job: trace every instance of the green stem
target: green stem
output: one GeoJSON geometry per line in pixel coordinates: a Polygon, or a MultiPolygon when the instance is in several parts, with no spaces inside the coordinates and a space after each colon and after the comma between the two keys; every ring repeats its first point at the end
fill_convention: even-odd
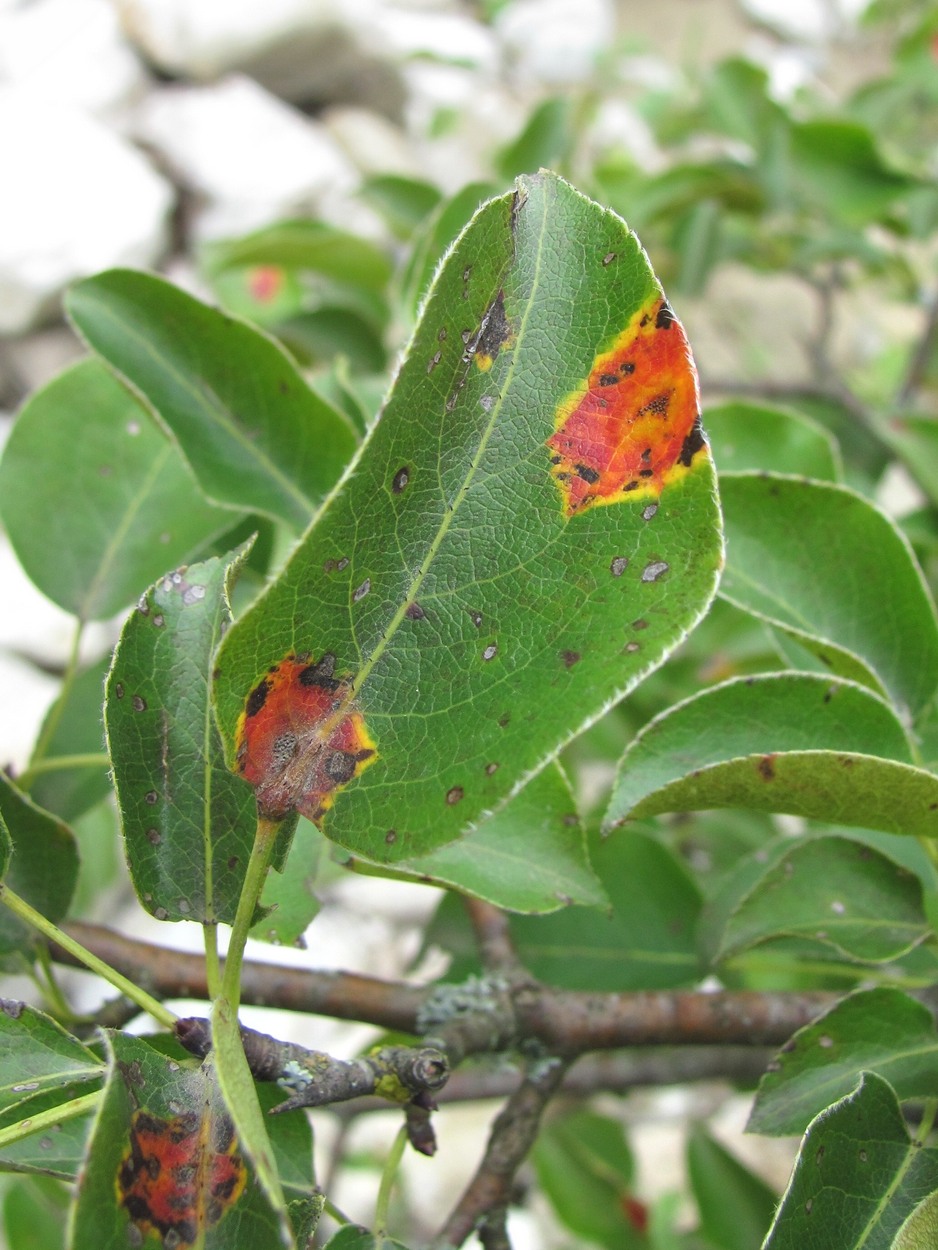
{"type": "Polygon", "coordinates": [[[95,1109],[102,1096],[101,1089],[94,1092],[55,1106],[4,1128],[0,1129],[0,1148],[4,1148],[28,1136],[47,1128],[51,1129],[65,1120],[77,1117],[95,1109]]]}
{"type": "Polygon", "coordinates": [[[177,1018],[164,1005],[107,964],[39,913],[5,884],[0,883],[0,901],[23,921],[78,959],[84,966],[107,981],[165,1028],[173,1031],[177,1018]]]}
{"type": "Polygon", "coordinates": [[[235,917],[221,981],[221,996],[227,1000],[233,1015],[237,1016],[240,1002],[240,980],[244,949],[253,920],[255,910],[263,888],[280,823],[260,818],[235,917]]]}
{"type": "Polygon", "coordinates": [[[37,951],[36,963],[42,974],[41,981],[37,973],[36,981],[44,996],[53,1014],[61,1021],[73,1021],[76,1017],[55,978],[52,964],[47,947],[43,946],[37,951]]]}
{"type": "MultiPolygon", "coordinates": [[[[84,626],[84,622],[78,618],[76,625],[60,691],[45,721],[35,744],[29,764],[24,773],[24,778],[30,777],[36,766],[44,759],[50,743],[59,725],[78,672],[79,654],[84,626]]],[[[21,784],[25,787],[26,781],[21,778],[21,784]]]]}
{"type": "Polygon", "coordinates": [[[215,999],[221,991],[221,974],[218,949],[217,934],[217,925],[206,923],[203,927],[203,937],[205,957],[207,990],[210,999],[215,999]]]}
{"type": "Polygon", "coordinates": [[[349,1217],[328,1198],[324,1196],[324,1204],[323,1211],[336,1223],[343,1226],[354,1223],[349,1217]]]}
{"type": "Polygon", "coordinates": [[[374,1230],[377,1238],[387,1237],[388,1211],[391,1193],[397,1174],[407,1140],[407,1128],[403,1124],[397,1134],[392,1145],[383,1170],[376,1202],[374,1230]]]}

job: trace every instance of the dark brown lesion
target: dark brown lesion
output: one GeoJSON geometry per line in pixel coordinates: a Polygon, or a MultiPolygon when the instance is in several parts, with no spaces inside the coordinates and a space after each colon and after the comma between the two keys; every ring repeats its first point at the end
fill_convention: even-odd
{"type": "Polygon", "coordinates": [[[669,330],[674,323],[675,319],[673,312],[669,305],[666,301],[662,301],[656,317],[655,324],[657,329],[669,330]]]}
{"type": "Polygon", "coordinates": [[[336,662],[336,656],[332,653],[326,651],[317,663],[308,666],[300,673],[298,679],[301,685],[309,687],[314,686],[325,690],[330,693],[334,693],[342,683],[334,677],[336,662]]]}
{"type": "Polygon", "coordinates": [[[668,391],[660,394],[654,397],[639,410],[639,416],[652,415],[664,417],[668,414],[672,392],[668,391]]]}
{"type": "Polygon", "coordinates": [[[489,306],[484,316],[476,344],[476,351],[479,356],[493,360],[497,357],[499,351],[513,335],[512,327],[505,311],[503,290],[499,290],[498,294],[489,306]]]}
{"type": "Polygon", "coordinates": [[[703,431],[700,414],[698,414],[691,429],[685,438],[677,462],[686,467],[690,467],[695,454],[706,446],[706,441],[703,431]]]}
{"type": "Polygon", "coordinates": [[[600,473],[595,469],[589,466],[579,463],[574,465],[574,471],[581,479],[589,484],[596,484],[600,479],[600,473]]]}
{"type": "Polygon", "coordinates": [[[246,716],[250,718],[258,714],[264,706],[272,684],[266,676],[258,683],[250,693],[246,702],[245,709],[246,716]]]}

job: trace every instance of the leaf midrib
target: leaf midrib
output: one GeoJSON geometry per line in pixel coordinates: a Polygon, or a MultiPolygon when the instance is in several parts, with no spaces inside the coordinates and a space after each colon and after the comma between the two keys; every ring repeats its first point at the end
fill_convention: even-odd
{"type": "MultiPolygon", "coordinates": [[[[405,617],[408,606],[417,595],[430,570],[448,532],[468,493],[492,435],[498,424],[508,392],[510,391],[540,279],[547,208],[544,200],[535,256],[531,287],[520,322],[510,363],[496,402],[492,405],[488,420],[482,431],[477,448],[471,459],[461,484],[450,507],[446,509],[435,534],[428,545],[426,554],[417,573],[413,578],[397,609],[369,655],[359,668],[351,684],[350,698],[355,698],[392,640],[405,617]]],[[[506,267],[506,272],[518,261],[514,248],[506,267]]],[[[323,727],[323,733],[328,732],[329,725],[323,727]]]]}

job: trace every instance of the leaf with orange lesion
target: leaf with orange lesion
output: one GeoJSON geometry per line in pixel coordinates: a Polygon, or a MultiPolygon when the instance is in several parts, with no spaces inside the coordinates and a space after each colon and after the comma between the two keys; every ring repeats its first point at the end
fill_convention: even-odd
{"type": "Polygon", "coordinates": [[[129,1149],[122,1161],[116,1179],[118,1201],[142,1236],[155,1231],[167,1246],[187,1247],[195,1244],[209,1227],[216,1225],[237,1202],[246,1184],[247,1174],[230,1118],[225,1114],[203,1115],[191,1110],[166,1118],[138,1109],[131,1118],[129,1149]]]}
{"type": "Polygon", "coordinates": [[[338,793],[377,759],[377,753],[362,716],[353,703],[351,682],[335,676],[336,657],[327,651],[316,661],[293,652],[271,667],[249,693],[237,726],[237,770],[255,787],[259,811],[266,819],[281,820],[294,809],[319,825],[338,793]]]}
{"type": "Polygon", "coordinates": [[[554,434],[547,440],[551,455],[551,472],[560,489],[567,518],[596,505],[619,503],[627,498],[658,497],[664,487],[682,475],[707,446],[700,424],[697,376],[683,328],[661,295],[637,311],[609,349],[597,356],[584,384],[564,399],[556,410],[554,434]]]}

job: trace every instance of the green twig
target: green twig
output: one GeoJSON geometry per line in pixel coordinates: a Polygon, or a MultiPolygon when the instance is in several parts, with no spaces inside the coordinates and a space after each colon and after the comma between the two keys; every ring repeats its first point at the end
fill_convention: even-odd
{"type": "Polygon", "coordinates": [[[391,1193],[396,1178],[407,1140],[407,1128],[404,1124],[399,1130],[393,1142],[383,1170],[376,1202],[374,1232],[378,1238],[387,1237],[388,1211],[391,1193]]]}
{"type": "Polygon", "coordinates": [[[89,951],[33,908],[5,884],[0,883],[0,901],[22,920],[66,951],[91,971],[105,979],[117,990],[154,1018],[158,1023],[169,1030],[173,1030],[177,1017],[161,1003],[89,951]]]}
{"type": "Polygon", "coordinates": [[[240,1000],[240,978],[244,949],[268,870],[280,823],[259,817],[256,837],[248,864],[232,930],[221,983],[221,995],[227,1000],[233,1015],[237,1016],[240,1000]]]}
{"type": "Polygon", "coordinates": [[[51,1129],[68,1119],[75,1118],[95,1109],[103,1095],[103,1091],[98,1090],[56,1106],[0,1129],[0,1148],[4,1148],[28,1136],[46,1129],[51,1129]]]}
{"type": "Polygon", "coordinates": [[[84,626],[84,621],[77,620],[70,651],[66,664],[61,688],[55,701],[47,716],[35,744],[29,764],[20,783],[26,785],[25,778],[31,778],[38,764],[44,759],[50,743],[59,725],[78,672],[79,655],[84,626]]]}

